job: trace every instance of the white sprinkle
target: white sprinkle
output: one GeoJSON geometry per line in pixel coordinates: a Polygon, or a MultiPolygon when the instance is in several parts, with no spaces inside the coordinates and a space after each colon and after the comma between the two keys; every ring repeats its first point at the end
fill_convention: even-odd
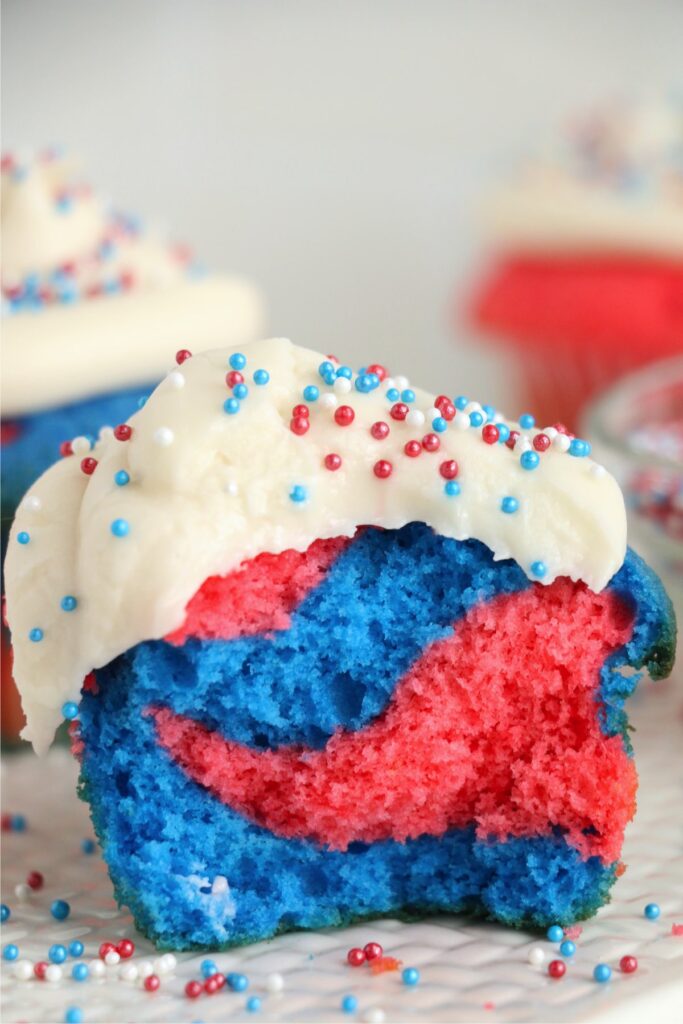
{"type": "Polygon", "coordinates": [[[51,963],[46,967],[44,978],[49,982],[59,982],[62,978],[62,974],[63,974],[61,966],[51,963]]]}
{"type": "Polygon", "coordinates": [[[474,401],[470,401],[465,407],[464,412],[469,415],[473,412],[483,413],[483,408],[480,403],[474,401]]]}
{"type": "Polygon", "coordinates": [[[533,966],[539,966],[543,964],[546,958],[545,951],[539,945],[531,948],[528,954],[528,962],[533,966]]]}
{"type": "Polygon", "coordinates": [[[138,965],[139,976],[143,979],[154,973],[154,970],[152,962],[148,960],[142,960],[138,965]]]}
{"type": "Polygon", "coordinates": [[[385,391],[396,387],[395,381],[392,377],[388,377],[383,380],[382,385],[385,391]]]}
{"type": "Polygon", "coordinates": [[[99,432],[98,437],[100,441],[106,441],[110,440],[113,436],[113,428],[107,425],[100,428],[99,432]]]}
{"type": "Polygon", "coordinates": [[[27,959],[21,959],[14,964],[13,971],[14,977],[21,981],[28,981],[33,975],[33,963],[27,959]]]}
{"type": "Polygon", "coordinates": [[[153,439],[155,443],[163,447],[168,447],[174,442],[174,433],[169,427],[160,427],[153,433],[153,439]]]}
{"type": "Polygon", "coordinates": [[[15,886],[15,895],[19,901],[24,902],[30,898],[32,891],[30,887],[25,883],[20,883],[15,886]]]}
{"type": "Polygon", "coordinates": [[[29,511],[39,511],[42,507],[42,500],[36,495],[30,494],[25,496],[21,504],[23,508],[29,511]]]}
{"type": "Polygon", "coordinates": [[[570,440],[568,436],[559,432],[552,442],[554,448],[562,452],[567,452],[570,446],[570,440]]]}
{"type": "Polygon", "coordinates": [[[382,1024],[385,1020],[385,1013],[380,1007],[372,1007],[365,1011],[363,1017],[363,1021],[367,1022],[367,1024],[382,1024]]]}
{"type": "Polygon", "coordinates": [[[328,409],[333,409],[337,406],[338,402],[336,395],[332,393],[325,393],[321,395],[319,400],[322,407],[328,409]]]}
{"type": "Polygon", "coordinates": [[[546,428],[542,431],[550,440],[552,442],[558,434],[557,428],[551,426],[546,428]]]}
{"type": "Polygon", "coordinates": [[[234,497],[239,494],[239,487],[238,483],[234,480],[228,480],[225,484],[225,490],[230,496],[234,497]]]}
{"type": "Polygon", "coordinates": [[[424,413],[416,409],[411,409],[406,416],[406,422],[409,426],[416,427],[420,427],[424,425],[425,421],[425,417],[424,413]]]}
{"type": "Polygon", "coordinates": [[[333,386],[335,392],[343,395],[348,394],[352,389],[352,382],[344,377],[339,377],[335,379],[333,386]]]}
{"type": "Polygon", "coordinates": [[[176,957],[171,953],[166,953],[154,961],[154,969],[156,973],[161,974],[171,973],[177,965],[176,957]]]}
{"type": "Polygon", "coordinates": [[[436,418],[441,416],[441,412],[435,407],[431,407],[426,410],[426,417],[430,424],[436,418]]]}
{"type": "Polygon", "coordinates": [[[185,377],[179,370],[174,370],[169,373],[166,379],[170,387],[177,390],[182,389],[185,385],[185,377]]]}
{"type": "Polygon", "coordinates": [[[273,994],[281,992],[284,987],[284,979],[281,973],[271,973],[266,978],[265,984],[268,992],[273,994]]]}
{"type": "Polygon", "coordinates": [[[103,961],[99,958],[90,960],[88,965],[89,967],[90,975],[95,978],[100,978],[106,973],[106,967],[103,961]]]}
{"type": "Polygon", "coordinates": [[[119,969],[119,978],[124,981],[133,982],[137,980],[138,976],[138,969],[136,964],[128,962],[123,964],[119,969]]]}
{"type": "Polygon", "coordinates": [[[593,463],[590,468],[591,475],[598,479],[604,477],[606,473],[605,467],[602,465],[597,463],[593,463]]]}
{"type": "Polygon", "coordinates": [[[409,385],[409,381],[407,377],[403,376],[396,376],[394,379],[394,386],[400,391],[407,389],[409,385]]]}
{"type": "Polygon", "coordinates": [[[468,415],[462,411],[457,411],[453,421],[455,428],[462,431],[470,428],[470,420],[468,415]]]}
{"type": "Polygon", "coordinates": [[[215,895],[228,891],[229,887],[228,882],[226,877],[222,875],[217,875],[214,879],[212,885],[212,894],[215,895]]]}
{"type": "Polygon", "coordinates": [[[73,453],[77,455],[85,454],[91,450],[91,445],[89,439],[83,436],[78,436],[72,440],[71,445],[73,453]]]}
{"type": "Polygon", "coordinates": [[[532,450],[532,445],[530,441],[528,436],[522,435],[518,440],[515,446],[515,451],[523,452],[532,450]]]}
{"type": "Polygon", "coordinates": [[[115,950],[111,950],[107,952],[104,958],[104,963],[108,966],[114,966],[120,963],[120,954],[115,950]]]}

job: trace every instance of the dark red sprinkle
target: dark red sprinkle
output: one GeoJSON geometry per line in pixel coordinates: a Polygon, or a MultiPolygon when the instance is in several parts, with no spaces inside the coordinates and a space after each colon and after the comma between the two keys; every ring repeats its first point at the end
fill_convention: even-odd
{"type": "Polygon", "coordinates": [[[46,971],[48,966],[48,963],[44,961],[37,961],[34,966],[34,975],[40,980],[44,980],[46,971]]]}
{"type": "Polygon", "coordinates": [[[191,351],[185,349],[181,349],[176,352],[176,362],[179,366],[192,356],[191,351]]]}
{"type": "Polygon", "coordinates": [[[146,991],[151,992],[155,992],[160,986],[160,980],[158,976],[153,974],[147,976],[144,980],[144,987],[146,991]]]}
{"type": "Polygon", "coordinates": [[[393,468],[391,462],[384,460],[380,460],[373,466],[373,471],[376,477],[380,479],[386,479],[391,475],[393,468]]]}
{"type": "Polygon", "coordinates": [[[60,444],[59,453],[60,451],[60,456],[65,457],[71,456],[73,454],[73,450],[71,441],[64,441],[60,444]]]}
{"type": "Polygon", "coordinates": [[[116,948],[122,960],[123,959],[128,959],[135,953],[135,945],[131,939],[122,939],[118,944],[116,948]]]}
{"type": "Polygon", "coordinates": [[[236,385],[244,382],[244,378],[241,372],[234,370],[230,370],[226,375],[226,383],[229,388],[233,389],[236,385]]]}
{"type": "Polygon", "coordinates": [[[132,428],[127,424],[120,424],[113,429],[114,437],[120,441],[127,441],[132,436],[132,428]]]}
{"type": "Polygon", "coordinates": [[[552,960],[548,966],[548,973],[551,978],[560,979],[566,972],[566,964],[561,960],[552,960]]]}
{"type": "Polygon", "coordinates": [[[355,947],[349,950],[347,954],[347,962],[353,967],[361,966],[366,961],[366,955],[363,949],[355,947]]]}
{"type": "Polygon", "coordinates": [[[196,980],[190,980],[185,986],[185,993],[188,998],[195,999],[201,995],[202,989],[202,985],[196,980]]]}
{"type": "Polygon", "coordinates": [[[505,442],[506,446],[510,449],[514,449],[516,443],[520,435],[519,431],[512,430],[508,438],[505,442]]]}
{"type": "Polygon", "coordinates": [[[342,463],[341,457],[335,453],[330,453],[325,457],[324,462],[325,468],[331,471],[335,471],[339,469],[342,463]]]}
{"type": "Polygon", "coordinates": [[[377,421],[371,426],[370,431],[373,438],[380,440],[384,439],[390,434],[390,427],[383,421],[377,421]]]}
{"type": "Polygon", "coordinates": [[[367,368],[367,372],[376,374],[379,378],[381,382],[386,378],[387,374],[386,368],[381,364],[370,364],[367,368]]]}
{"type": "Polygon", "coordinates": [[[533,438],[533,446],[536,451],[544,452],[550,447],[550,438],[546,434],[540,433],[533,438]]]}
{"type": "Polygon", "coordinates": [[[500,436],[498,428],[492,424],[486,424],[482,430],[482,438],[487,444],[492,445],[498,441],[500,436]]]}
{"type": "Polygon", "coordinates": [[[216,978],[214,975],[206,979],[204,983],[204,991],[209,995],[213,995],[218,991],[220,987],[216,978]]]}
{"type": "Polygon", "coordinates": [[[26,878],[26,883],[32,890],[37,891],[43,888],[44,882],[44,878],[41,872],[35,871],[30,871],[26,878]]]}
{"type": "Polygon", "coordinates": [[[636,971],[638,967],[638,963],[637,958],[631,955],[626,955],[621,958],[619,966],[621,971],[624,973],[632,973],[636,971]]]}
{"type": "Polygon", "coordinates": [[[334,417],[337,424],[341,426],[347,426],[351,424],[355,417],[355,411],[349,406],[343,405],[338,407],[335,411],[334,417]]]}
{"type": "Polygon", "coordinates": [[[440,449],[440,441],[437,435],[433,433],[429,433],[422,439],[422,445],[425,450],[429,452],[434,452],[440,449]]]}
{"type": "Polygon", "coordinates": [[[295,418],[301,417],[308,418],[310,413],[308,405],[302,404],[298,404],[293,408],[292,412],[292,416],[295,418]]]}
{"type": "Polygon", "coordinates": [[[408,457],[414,458],[420,455],[422,450],[422,446],[419,442],[415,440],[407,441],[404,447],[404,452],[408,457]]]}
{"type": "Polygon", "coordinates": [[[99,948],[98,954],[101,959],[104,960],[107,954],[113,951],[118,952],[115,945],[111,942],[106,941],[102,943],[99,948]]]}
{"type": "Polygon", "coordinates": [[[219,990],[223,988],[226,984],[226,980],[225,975],[220,972],[218,972],[211,976],[216,982],[217,988],[219,990]]]}
{"type": "Polygon", "coordinates": [[[82,459],[80,464],[80,468],[85,475],[92,475],[96,468],[98,463],[97,459],[90,457],[86,457],[82,459]]]}
{"type": "Polygon", "coordinates": [[[380,957],[383,955],[383,948],[379,943],[371,942],[364,946],[363,951],[367,960],[371,961],[380,957]]]}
{"type": "Polygon", "coordinates": [[[391,407],[390,414],[393,419],[399,421],[404,421],[409,411],[409,407],[405,403],[397,402],[391,407]]]}
{"type": "Polygon", "coordinates": [[[442,477],[447,480],[453,480],[458,474],[458,463],[454,460],[446,460],[440,464],[439,471],[442,477]]]}
{"type": "Polygon", "coordinates": [[[310,425],[309,417],[301,416],[296,416],[290,422],[290,430],[296,435],[301,436],[308,432],[310,425]]]}

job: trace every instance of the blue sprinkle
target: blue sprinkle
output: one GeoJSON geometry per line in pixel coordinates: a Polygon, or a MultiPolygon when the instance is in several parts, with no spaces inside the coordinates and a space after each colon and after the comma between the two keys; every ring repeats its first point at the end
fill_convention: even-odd
{"type": "Polygon", "coordinates": [[[230,415],[233,415],[238,413],[240,409],[240,403],[235,397],[231,397],[226,399],[223,405],[224,411],[230,415]]]}
{"type": "Polygon", "coordinates": [[[246,365],[247,360],[245,356],[241,353],[234,353],[229,360],[229,364],[233,370],[241,371],[246,365]]]}
{"type": "Polygon", "coordinates": [[[320,364],[318,371],[320,375],[324,380],[331,375],[334,380],[335,375],[335,371],[334,366],[330,361],[325,361],[320,364]]]}
{"type": "Polygon", "coordinates": [[[218,973],[218,969],[216,963],[209,959],[201,961],[200,968],[200,972],[205,979],[210,977],[218,973]]]}
{"type": "Polygon", "coordinates": [[[93,839],[89,838],[84,838],[81,842],[81,848],[82,852],[86,855],[92,855],[96,849],[96,845],[93,839]]]}
{"type": "Polygon", "coordinates": [[[255,1013],[260,1011],[261,1007],[261,1000],[259,996],[253,995],[248,998],[245,1005],[248,1012],[255,1013]]]}
{"type": "Polygon", "coordinates": [[[367,376],[371,383],[372,390],[375,390],[381,383],[379,375],[375,373],[368,373],[367,376]]]}
{"type": "Polygon", "coordinates": [[[294,485],[289,494],[290,500],[296,503],[300,503],[305,501],[308,495],[307,488],[302,485],[294,485]]]}
{"type": "Polygon", "coordinates": [[[356,378],[355,385],[356,390],[361,393],[368,393],[373,390],[373,383],[369,374],[362,374],[356,378]]]}
{"type": "Polygon", "coordinates": [[[0,905],[0,922],[5,923],[9,919],[11,915],[11,911],[9,907],[4,903],[0,905]]]}
{"type": "Polygon", "coordinates": [[[247,990],[249,983],[248,979],[244,974],[238,973],[232,973],[227,976],[228,986],[234,991],[241,992],[247,990]]]}
{"type": "Polygon", "coordinates": [[[62,706],[61,710],[63,717],[69,721],[75,719],[78,715],[78,705],[74,702],[65,702],[62,706]]]}
{"type": "Polygon", "coordinates": [[[30,540],[30,536],[28,532],[22,531],[17,534],[17,540],[19,544],[24,545],[28,544],[30,540]]]}
{"type": "Polygon", "coordinates": [[[519,509],[519,500],[511,496],[505,496],[501,502],[501,510],[507,514],[513,514],[519,509]]]}
{"type": "Polygon", "coordinates": [[[17,959],[19,954],[19,948],[14,944],[6,944],[3,950],[3,958],[8,961],[12,961],[17,959]]]}
{"type": "Polygon", "coordinates": [[[341,1003],[341,1008],[344,1013],[351,1014],[357,1010],[358,1006],[358,998],[351,994],[343,996],[341,1003]]]}
{"type": "Polygon", "coordinates": [[[66,947],[60,944],[56,944],[51,946],[48,952],[48,957],[51,962],[55,964],[62,964],[67,958],[67,951],[66,947]]]}
{"type": "Polygon", "coordinates": [[[551,926],[547,929],[546,936],[549,941],[554,943],[558,943],[562,941],[564,937],[564,931],[562,927],[556,924],[551,926]]]}
{"type": "Polygon", "coordinates": [[[415,394],[413,390],[408,388],[409,389],[404,389],[401,393],[401,400],[405,403],[411,403],[415,401],[415,394]]]}
{"type": "Polygon", "coordinates": [[[57,920],[64,920],[68,918],[70,913],[70,905],[65,901],[57,898],[51,905],[50,910],[53,917],[57,920]]]}
{"type": "Polygon", "coordinates": [[[319,389],[314,385],[309,385],[303,389],[303,397],[306,402],[314,402],[318,400],[319,394],[319,389]]]}
{"type": "Polygon", "coordinates": [[[439,416],[432,419],[432,429],[439,433],[446,431],[448,425],[446,420],[443,417],[439,416]]]}
{"type": "Polygon", "coordinates": [[[123,470],[118,470],[114,476],[114,481],[117,486],[123,486],[127,485],[130,481],[130,477],[127,471],[123,470]]]}
{"type": "Polygon", "coordinates": [[[138,409],[141,409],[146,405],[147,401],[147,396],[142,396],[137,400],[137,405],[138,409]]]}
{"type": "Polygon", "coordinates": [[[530,471],[536,469],[540,461],[539,455],[534,451],[524,451],[520,458],[520,464],[523,469],[530,471]]]}
{"type": "Polygon", "coordinates": [[[257,369],[253,374],[253,379],[254,383],[258,386],[263,386],[268,384],[270,379],[270,374],[264,369],[257,369]]]}
{"type": "Polygon", "coordinates": [[[655,903],[651,903],[646,905],[644,909],[644,915],[647,919],[651,920],[655,920],[659,918],[661,911],[659,905],[655,903]]]}
{"type": "Polygon", "coordinates": [[[83,963],[77,963],[73,965],[71,973],[73,979],[79,982],[85,981],[89,976],[89,968],[87,964],[83,963]]]}
{"type": "Polygon", "coordinates": [[[353,377],[353,372],[351,368],[344,365],[339,367],[336,371],[336,377],[342,377],[351,380],[353,377]]]}
{"type": "Polygon", "coordinates": [[[471,426],[476,428],[480,427],[484,423],[484,419],[481,413],[477,411],[473,411],[469,417],[471,426]]]}
{"type": "Polygon", "coordinates": [[[241,400],[246,398],[248,394],[248,387],[243,383],[237,383],[233,388],[233,395],[235,399],[241,400]]]}
{"type": "Polygon", "coordinates": [[[593,976],[596,982],[604,983],[610,980],[612,972],[610,967],[606,964],[601,963],[596,965],[593,971],[593,976]]]}
{"type": "Polygon", "coordinates": [[[66,1011],[64,1019],[65,1024],[82,1024],[84,1019],[83,1012],[79,1007],[71,1006],[66,1011]]]}
{"type": "Polygon", "coordinates": [[[400,397],[400,392],[395,388],[390,388],[386,393],[387,400],[391,402],[395,402],[399,401],[400,397]]]}
{"type": "Polygon", "coordinates": [[[498,423],[497,426],[499,433],[499,443],[505,443],[509,439],[510,433],[510,428],[504,423],[498,423]]]}
{"type": "Polygon", "coordinates": [[[466,396],[460,395],[455,398],[454,403],[456,410],[463,411],[468,404],[469,400],[466,396]]]}
{"type": "Polygon", "coordinates": [[[569,454],[575,457],[585,457],[589,455],[591,450],[591,445],[587,441],[577,438],[572,439],[568,450],[569,454]]]}
{"type": "Polygon", "coordinates": [[[110,528],[111,532],[115,537],[122,538],[128,535],[130,528],[128,521],[122,518],[118,518],[112,522],[110,528]]]}
{"type": "Polygon", "coordinates": [[[570,940],[565,940],[560,944],[559,951],[562,957],[570,957],[574,955],[576,950],[575,944],[570,940]]]}
{"type": "Polygon", "coordinates": [[[493,421],[496,412],[495,407],[489,404],[484,404],[482,407],[484,412],[486,415],[486,422],[489,423],[493,421]]]}
{"type": "Polygon", "coordinates": [[[531,564],[531,571],[534,576],[540,579],[544,578],[547,574],[547,567],[543,561],[538,560],[531,564]]]}
{"type": "Polygon", "coordinates": [[[69,955],[76,958],[81,957],[84,951],[84,947],[83,943],[78,940],[75,940],[70,943],[69,948],[69,955]]]}
{"type": "Polygon", "coordinates": [[[409,966],[402,971],[402,979],[404,984],[408,986],[413,986],[417,985],[420,979],[420,973],[418,969],[409,966]]]}
{"type": "Polygon", "coordinates": [[[534,427],[535,423],[535,417],[529,413],[525,413],[520,416],[519,421],[519,425],[524,429],[530,429],[534,427]]]}
{"type": "Polygon", "coordinates": [[[19,832],[25,832],[27,825],[26,819],[22,814],[17,814],[12,817],[11,822],[11,827],[12,831],[19,832]]]}
{"type": "Polygon", "coordinates": [[[446,482],[444,486],[444,493],[449,497],[454,497],[459,495],[461,491],[461,487],[458,481],[452,480],[446,482]]]}
{"type": "Polygon", "coordinates": [[[30,630],[28,635],[30,640],[33,642],[41,642],[44,636],[44,633],[42,629],[38,627],[34,627],[34,628],[30,630]]]}
{"type": "Polygon", "coordinates": [[[76,609],[78,602],[74,596],[70,595],[65,595],[61,600],[60,605],[62,609],[67,612],[70,612],[76,609]]]}

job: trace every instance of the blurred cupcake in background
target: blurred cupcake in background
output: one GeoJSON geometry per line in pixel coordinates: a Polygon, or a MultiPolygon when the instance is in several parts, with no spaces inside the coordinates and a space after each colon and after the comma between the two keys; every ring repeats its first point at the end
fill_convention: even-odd
{"type": "Polygon", "coordinates": [[[476,329],[516,351],[522,366],[523,400],[543,423],[559,418],[575,430],[581,409],[590,398],[621,375],[651,361],[683,351],[683,105],[661,104],[615,104],[571,123],[564,137],[542,154],[526,162],[514,180],[497,190],[485,207],[485,223],[491,262],[476,290],[469,312],[476,329]]]}

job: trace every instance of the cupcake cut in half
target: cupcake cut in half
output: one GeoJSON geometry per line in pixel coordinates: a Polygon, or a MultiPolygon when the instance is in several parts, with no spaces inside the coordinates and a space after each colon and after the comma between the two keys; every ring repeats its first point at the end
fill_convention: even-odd
{"type": "Polygon", "coordinates": [[[194,355],[156,389],[143,409],[129,420],[129,439],[104,438],[93,451],[98,465],[86,478],[70,456],[41,477],[19,509],[7,559],[8,608],[29,739],[44,751],[63,712],[79,711],[72,738],[81,763],[80,793],[88,802],[119,902],[129,905],[141,930],[166,948],[217,947],[263,939],[287,929],[327,927],[382,914],[473,912],[514,925],[568,923],[596,912],[618,876],[624,831],[635,810],[636,777],[623,705],[645,667],[653,677],[667,675],[673,657],[675,626],[670,603],[654,573],[627,547],[623,498],[613,478],[591,460],[587,441],[512,421],[460,396],[430,396],[373,364],[356,373],[332,359],[276,339],[251,345],[246,354],[230,349],[194,355]]]}

